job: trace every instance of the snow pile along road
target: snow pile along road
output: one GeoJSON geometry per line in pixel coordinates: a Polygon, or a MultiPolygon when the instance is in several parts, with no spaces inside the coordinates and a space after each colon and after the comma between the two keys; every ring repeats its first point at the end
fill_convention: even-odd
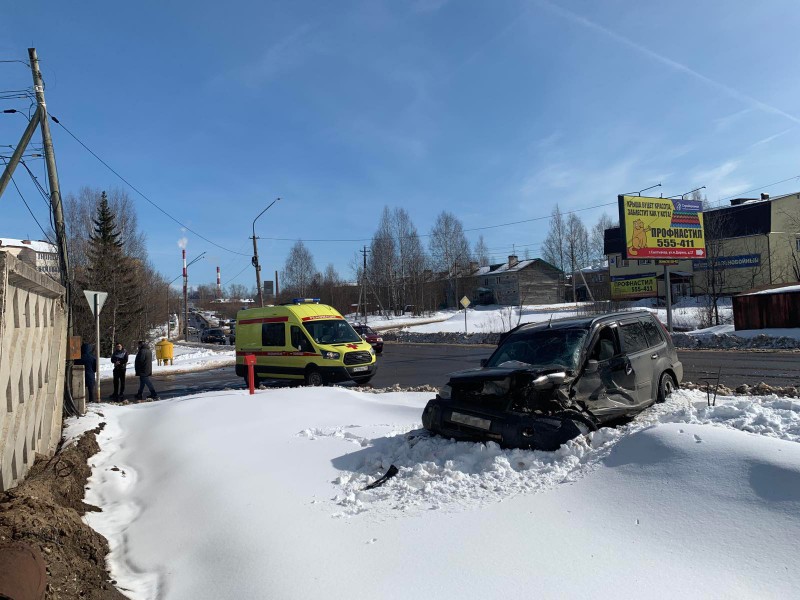
{"type": "Polygon", "coordinates": [[[649,598],[792,597],[800,584],[795,562],[800,545],[800,403],[774,397],[719,398],[717,407],[708,408],[703,393],[682,390],[625,426],[573,440],[554,453],[502,449],[494,444],[467,443],[407,434],[419,427],[420,412],[431,393],[370,394],[339,388],[265,390],[251,397],[242,391],[219,392],[143,405],[94,407],[106,420],[86,499],[104,510],[86,515],[87,522],[110,539],[112,575],[132,598],[395,598],[424,597],[451,598],[535,595],[541,598],[580,597],[610,598],[641,596],[649,598]],[[393,464],[400,471],[381,488],[363,490],[393,464]]]}

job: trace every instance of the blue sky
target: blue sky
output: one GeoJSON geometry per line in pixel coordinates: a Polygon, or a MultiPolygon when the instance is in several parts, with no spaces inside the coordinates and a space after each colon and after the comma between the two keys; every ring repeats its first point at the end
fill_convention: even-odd
{"type": "MultiPolygon", "coordinates": [[[[372,236],[384,205],[406,207],[421,234],[427,234],[438,212],[452,210],[469,229],[549,215],[555,202],[568,211],[615,201],[617,195],[661,182],[664,195],[678,194],[702,185],[712,202],[800,174],[800,83],[798,79],[800,7],[794,0],[653,3],[616,0],[277,2],[50,2],[30,0],[5,4],[0,25],[0,59],[26,59],[29,45],[39,49],[50,112],[154,201],[196,231],[243,256],[221,250],[182,229],[133,193],[155,266],[170,279],[181,272],[179,239],[187,236],[189,259],[205,250],[207,259],[192,267],[191,282],[213,282],[218,264],[224,280],[253,285],[249,237],[253,218],[276,196],[283,199],[258,221],[264,273],[281,269],[291,242],[265,238],[361,240],[372,236]]],[[[106,188],[124,185],[55,125],[53,131],[63,194],[75,192],[84,185],[106,188]]],[[[471,243],[482,233],[497,261],[513,251],[537,255],[548,221],[468,232],[471,243]]],[[[41,236],[12,187],[0,198],[0,237],[41,236]]],[[[331,261],[345,278],[353,276],[349,265],[362,242],[308,242],[320,270],[331,261]]],[[[30,86],[30,74],[22,64],[0,64],[2,90],[30,86]]],[[[19,115],[0,114],[0,144],[15,144],[25,125],[19,115]]],[[[40,220],[48,220],[45,208],[23,170],[15,177],[40,220]]],[[[762,190],[774,194],[800,190],[800,178],[762,190]]],[[[589,225],[613,206],[579,213],[589,225]]],[[[24,108],[20,103],[0,101],[2,108],[24,108]]]]}

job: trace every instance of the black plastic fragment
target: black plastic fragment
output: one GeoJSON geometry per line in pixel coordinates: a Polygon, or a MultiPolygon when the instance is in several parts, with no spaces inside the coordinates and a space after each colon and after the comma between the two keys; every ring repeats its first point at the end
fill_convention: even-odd
{"type": "Polygon", "coordinates": [[[374,489],[381,486],[398,473],[399,469],[394,465],[390,465],[390,466],[385,475],[375,481],[364,488],[364,490],[369,490],[374,489]]]}

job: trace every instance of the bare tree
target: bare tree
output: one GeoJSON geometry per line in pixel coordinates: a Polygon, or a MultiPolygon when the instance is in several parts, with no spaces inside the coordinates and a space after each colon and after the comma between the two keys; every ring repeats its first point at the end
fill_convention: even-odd
{"type": "Polygon", "coordinates": [[[612,219],[605,213],[603,213],[596,224],[591,228],[589,239],[589,259],[592,261],[601,261],[605,258],[604,249],[604,241],[605,231],[615,225],[612,219]]]}
{"type": "Polygon", "coordinates": [[[555,266],[561,270],[566,271],[569,265],[567,258],[565,230],[565,221],[558,205],[556,205],[551,214],[548,233],[542,246],[542,255],[544,260],[555,266]]]}
{"type": "Polygon", "coordinates": [[[487,266],[490,262],[489,252],[484,239],[483,235],[480,235],[474,249],[473,254],[476,261],[478,262],[479,266],[487,266]]]}
{"type": "Polygon", "coordinates": [[[448,303],[451,297],[453,303],[457,303],[457,279],[459,272],[465,268],[470,261],[470,249],[463,230],[463,226],[458,218],[451,213],[444,211],[438,215],[430,236],[429,247],[433,266],[438,272],[445,273],[448,284],[448,303]]]}
{"type": "Polygon", "coordinates": [[[297,294],[301,297],[306,296],[310,291],[318,276],[312,254],[300,239],[292,246],[286,260],[284,269],[282,273],[283,287],[286,292],[292,292],[297,294]]]}
{"type": "Polygon", "coordinates": [[[571,213],[568,218],[566,223],[565,242],[566,259],[570,269],[573,293],[573,301],[576,301],[576,277],[581,269],[588,263],[589,249],[589,240],[588,233],[580,218],[575,213],[571,213]]]}

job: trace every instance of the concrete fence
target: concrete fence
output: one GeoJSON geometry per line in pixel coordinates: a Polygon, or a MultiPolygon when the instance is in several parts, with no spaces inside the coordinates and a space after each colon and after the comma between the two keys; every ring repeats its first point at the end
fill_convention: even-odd
{"type": "Polygon", "coordinates": [[[37,454],[51,455],[57,447],[61,434],[67,331],[64,288],[48,276],[6,253],[0,251],[0,396],[5,402],[0,401],[0,492],[12,487],[25,477],[37,454]]]}

